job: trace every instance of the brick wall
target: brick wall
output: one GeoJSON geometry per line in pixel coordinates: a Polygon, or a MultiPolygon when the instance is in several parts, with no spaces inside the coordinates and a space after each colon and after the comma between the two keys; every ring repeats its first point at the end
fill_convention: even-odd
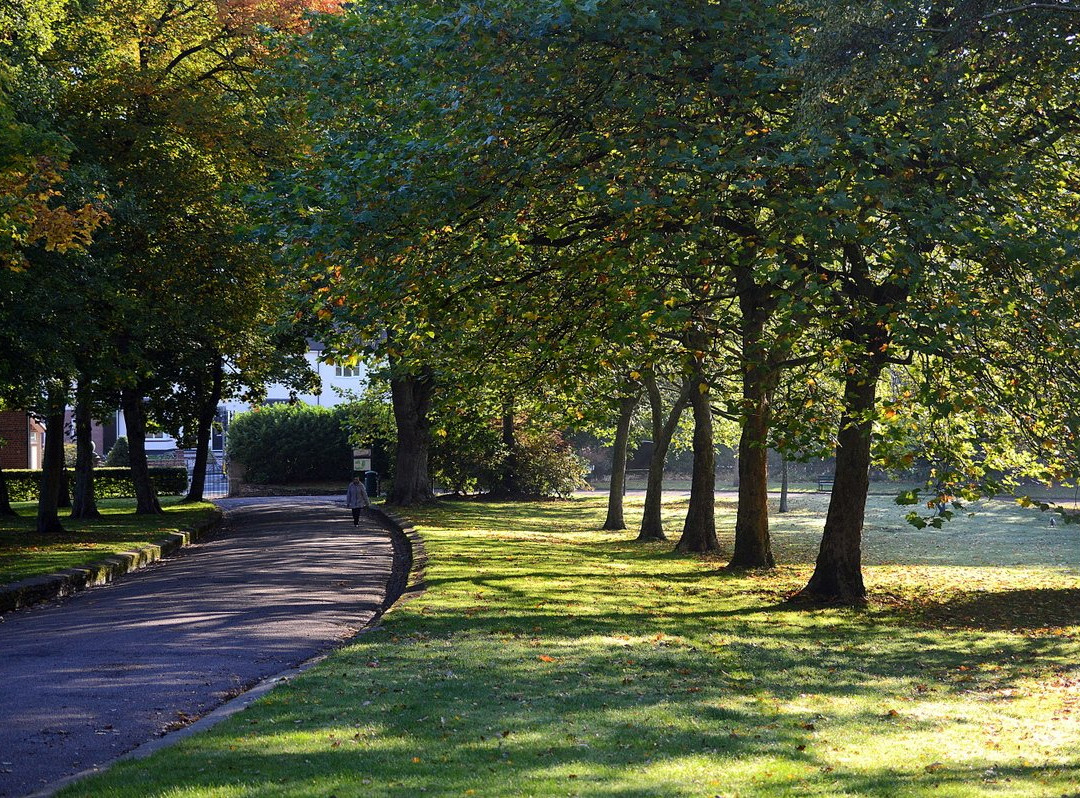
{"type": "Polygon", "coordinates": [[[0,411],[0,438],[4,439],[5,443],[0,449],[0,467],[7,468],[19,468],[24,469],[30,467],[30,448],[28,418],[26,412],[12,411],[0,411]]]}

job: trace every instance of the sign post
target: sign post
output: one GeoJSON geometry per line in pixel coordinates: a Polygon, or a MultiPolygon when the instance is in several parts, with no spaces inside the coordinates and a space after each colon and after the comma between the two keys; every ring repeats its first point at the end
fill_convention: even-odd
{"type": "Polygon", "coordinates": [[[365,472],[371,470],[371,448],[353,448],[353,472],[365,472]]]}

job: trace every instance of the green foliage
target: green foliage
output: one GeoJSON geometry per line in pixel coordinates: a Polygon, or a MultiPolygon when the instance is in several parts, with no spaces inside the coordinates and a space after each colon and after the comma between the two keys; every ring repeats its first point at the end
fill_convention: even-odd
{"type": "Polygon", "coordinates": [[[479,417],[474,413],[466,415],[453,415],[441,418],[429,456],[429,462],[432,478],[438,484],[451,491],[462,494],[489,491],[497,485],[502,472],[502,468],[509,453],[503,443],[499,426],[488,418],[479,417]]]}
{"type": "Polygon", "coordinates": [[[358,397],[346,395],[349,401],[336,407],[336,412],[343,414],[342,423],[347,432],[349,445],[356,448],[372,448],[372,468],[384,477],[393,476],[393,462],[397,441],[397,434],[393,411],[387,389],[380,384],[371,385],[358,397]]]}
{"type": "Polygon", "coordinates": [[[236,416],[230,425],[227,446],[227,455],[230,461],[244,466],[244,480],[256,484],[287,484],[295,482],[329,479],[345,479],[351,472],[351,448],[346,430],[347,411],[297,403],[267,405],[236,416]]]}
{"type": "Polygon", "coordinates": [[[586,486],[585,477],[588,471],[588,462],[575,453],[570,445],[557,430],[546,428],[534,429],[526,428],[516,435],[514,457],[520,487],[527,495],[569,497],[573,491],[586,486]]]}
{"type": "Polygon", "coordinates": [[[548,426],[522,420],[515,424],[514,443],[509,450],[503,440],[501,427],[496,420],[468,414],[457,414],[437,420],[438,428],[430,455],[430,466],[433,479],[447,489],[462,494],[494,491],[501,485],[508,463],[512,463],[516,486],[524,495],[568,497],[573,491],[586,486],[585,477],[589,469],[589,462],[577,453],[560,432],[548,426]]]}
{"type": "Polygon", "coordinates": [[[105,458],[105,466],[110,467],[128,467],[130,464],[130,453],[126,436],[119,436],[105,458]]]}
{"type": "MultiPolygon", "coordinates": [[[[101,499],[124,498],[136,496],[129,467],[112,467],[94,468],[95,488],[96,496],[101,499]]],[[[43,471],[27,469],[13,469],[4,471],[11,501],[37,501],[43,471]]],[[[157,493],[164,496],[182,494],[187,488],[187,470],[182,467],[150,467],[151,480],[157,493]]],[[[68,469],[69,484],[74,484],[74,473],[68,469]]]]}

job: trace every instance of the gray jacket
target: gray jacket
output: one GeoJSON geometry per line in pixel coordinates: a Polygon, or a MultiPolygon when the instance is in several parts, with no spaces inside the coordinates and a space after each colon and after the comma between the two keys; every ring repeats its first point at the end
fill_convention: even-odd
{"type": "Polygon", "coordinates": [[[347,508],[366,508],[370,506],[369,498],[363,485],[359,483],[353,482],[349,484],[345,499],[347,508]]]}

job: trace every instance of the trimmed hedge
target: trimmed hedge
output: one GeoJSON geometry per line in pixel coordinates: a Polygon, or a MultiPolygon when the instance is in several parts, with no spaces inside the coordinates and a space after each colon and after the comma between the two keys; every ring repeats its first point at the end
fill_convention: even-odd
{"type": "MultiPolygon", "coordinates": [[[[95,495],[96,499],[133,497],[135,493],[129,468],[109,467],[99,467],[94,469],[95,483],[95,495]]],[[[4,473],[11,501],[38,501],[42,471],[26,469],[5,469],[4,473]]],[[[188,479],[186,468],[182,467],[150,467],[151,479],[158,494],[163,495],[178,495],[186,492],[188,479]]],[[[73,469],[66,469],[70,486],[74,486],[75,477],[73,469]]]]}
{"type": "Polygon", "coordinates": [[[230,424],[227,439],[227,453],[230,463],[238,464],[244,468],[243,481],[255,484],[289,484],[299,482],[348,479],[352,473],[351,448],[344,428],[347,415],[344,409],[302,404],[273,404],[234,416],[230,424]]]}

